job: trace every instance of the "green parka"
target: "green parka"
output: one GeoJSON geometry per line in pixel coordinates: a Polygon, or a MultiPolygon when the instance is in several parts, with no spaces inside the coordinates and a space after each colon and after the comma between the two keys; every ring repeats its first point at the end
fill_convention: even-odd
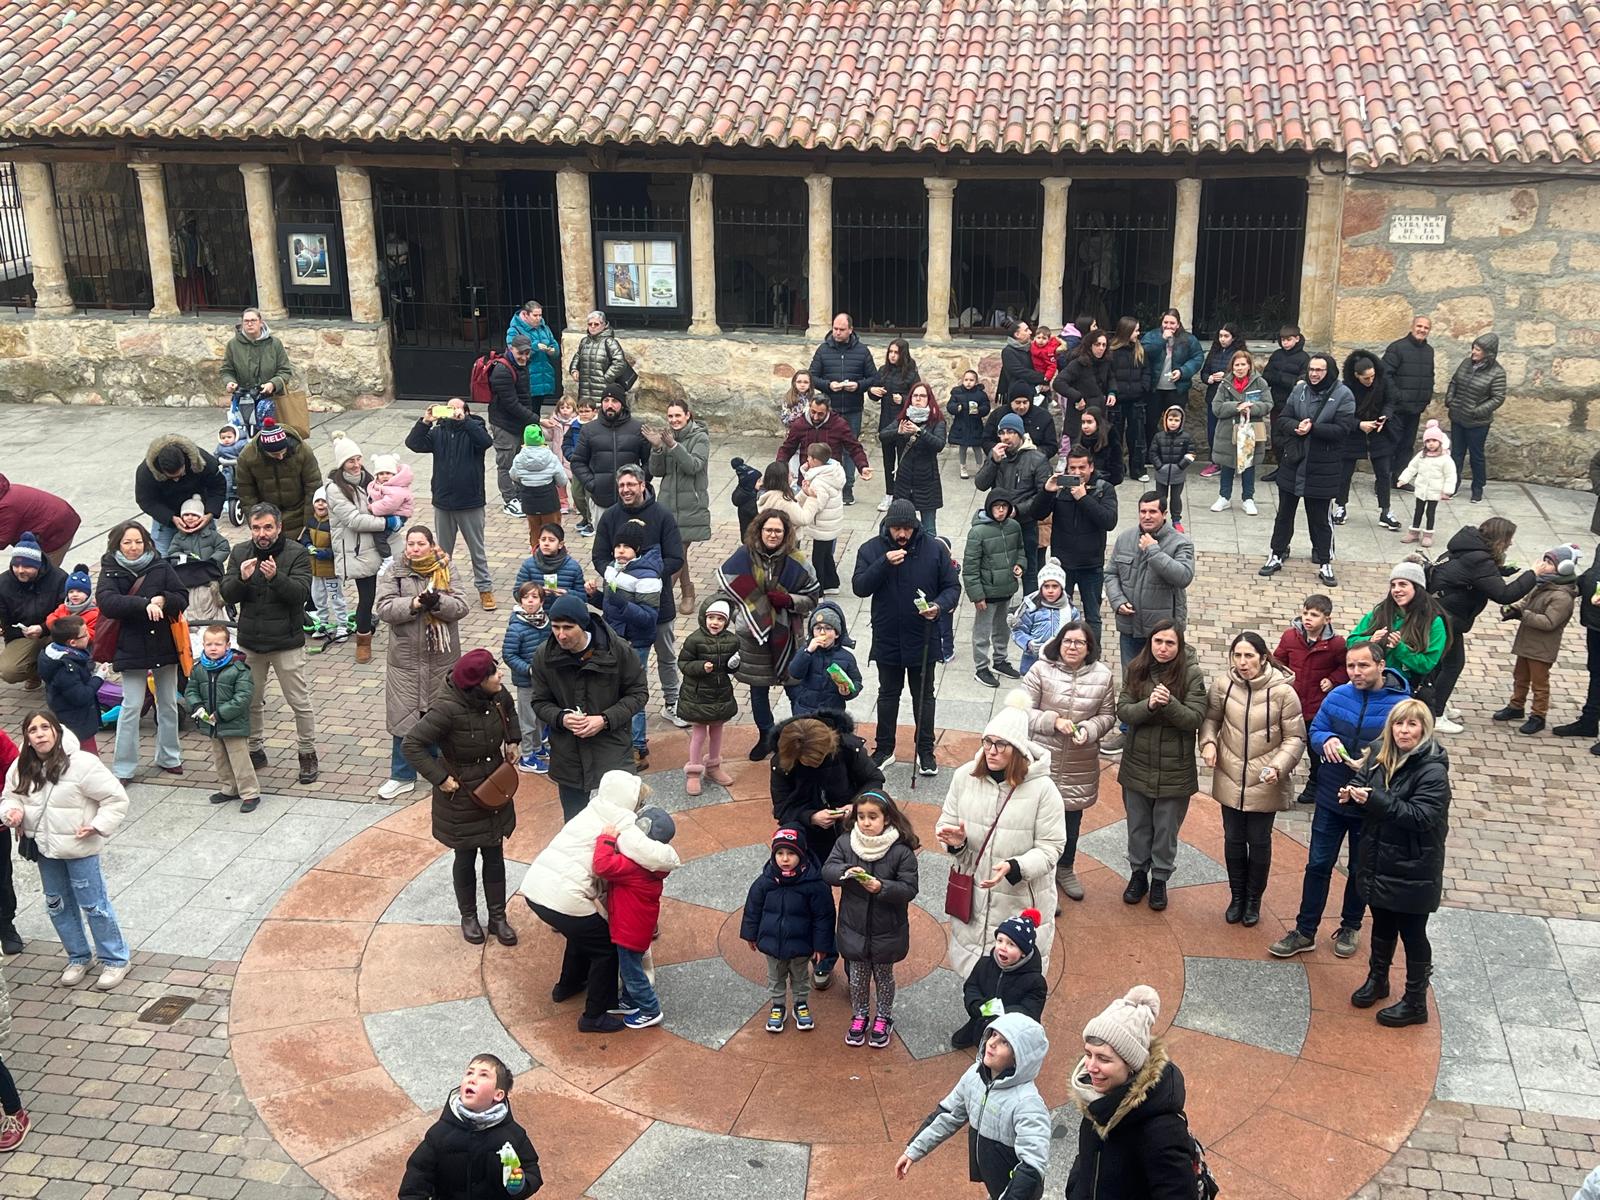
{"type": "Polygon", "coordinates": [[[1021,526],[1014,517],[1014,510],[1006,496],[990,494],[982,511],[974,515],[962,557],[962,580],[968,599],[974,602],[1007,600],[1018,592],[1020,581],[1013,568],[1023,565],[1023,536],[1021,526]],[[1003,503],[1007,510],[999,521],[994,520],[993,511],[1003,503]]]}
{"type": "Polygon", "coordinates": [[[223,380],[235,382],[241,390],[257,389],[267,382],[272,383],[274,395],[282,396],[292,379],[292,368],[286,351],[281,342],[264,324],[260,339],[251,340],[237,326],[235,336],[226,347],[221,373],[223,380]]]}
{"type": "Polygon", "coordinates": [[[239,454],[235,471],[235,485],[243,511],[247,514],[256,503],[267,502],[276,505],[282,513],[284,530],[292,540],[297,540],[312,514],[312,497],[324,482],[316,456],[311,447],[294,433],[288,431],[289,450],[281,460],[273,458],[262,449],[258,437],[251,440],[239,454]]]}
{"type": "Polygon", "coordinates": [[[1186,649],[1182,688],[1167,704],[1153,710],[1147,702],[1153,687],[1147,682],[1135,689],[1123,682],[1117,706],[1118,718],[1129,727],[1118,775],[1122,787],[1156,799],[1189,798],[1200,789],[1195,755],[1197,735],[1206,713],[1206,679],[1191,649],[1186,649]]]}
{"type": "Polygon", "coordinates": [[[682,540],[687,543],[709,540],[712,534],[709,493],[709,462],[711,446],[707,427],[697,419],[689,422],[682,431],[671,434],[675,445],[652,448],[648,465],[656,491],[657,499],[676,519],[682,540]]]}
{"type": "Polygon", "coordinates": [[[216,722],[197,721],[196,725],[209,737],[226,738],[247,738],[250,732],[249,707],[253,692],[253,675],[236,650],[227,665],[214,670],[206,668],[198,657],[185,689],[185,698],[191,709],[200,708],[215,716],[216,722]]]}
{"type": "MultiPolygon", "coordinates": [[[[730,621],[718,635],[707,630],[706,608],[720,597],[712,596],[700,605],[698,628],[686,637],[678,655],[682,680],[677,712],[683,719],[695,724],[711,724],[731,720],[738,712],[732,683],[732,670],[728,662],[739,651],[739,636],[730,621]],[[706,671],[707,662],[713,669],[706,671]]],[[[731,603],[723,596],[722,604],[731,603]]]]}

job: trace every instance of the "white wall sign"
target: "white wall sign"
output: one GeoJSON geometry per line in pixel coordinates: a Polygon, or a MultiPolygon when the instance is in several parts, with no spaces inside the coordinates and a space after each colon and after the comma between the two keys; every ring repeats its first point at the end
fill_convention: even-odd
{"type": "Polygon", "coordinates": [[[1395,214],[1391,216],[1388,240],[1390,244],[1433,245],[1444,245],[1446,240],[1447,214],[1395,214]]]}

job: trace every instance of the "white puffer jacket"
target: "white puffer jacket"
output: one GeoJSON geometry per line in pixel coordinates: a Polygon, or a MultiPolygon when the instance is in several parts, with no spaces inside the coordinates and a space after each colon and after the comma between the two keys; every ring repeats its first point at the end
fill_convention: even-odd
{"type": "Polygon", "coordinates": [[[329,508],[329,522],[335,574],[341,579],[350,580],[377,576],[383,562],[379,541],[388,542],[385,517],[370,512],[370,502],[364,485],[355,488],[355,499],[351,501],[337,483],[329,479],[324,490],[329,508]]]}
{"type": "Polygon", "coordinates": [[[1062,795],[1066,811],[1081,810],[1094,804],[1098,797],[1100,769],[1098,742],[1116,725],[1116,692],[1111,669],[1103,662],[1088,663],[1074,670],[1042,658],[1032,666],[1022,682],[1030,703],[1029,717],[1030,733],[1051,752],[1053,779],[1062,795]],[[1058,732],[1054,721],[1059,717],[1070,719],[1083,735],[1082,741],[1058,732]]]}
{"type": "Polygon", "coordinates": [[[579,814],[566,823],[530,866],[518,890],[532,902],[573,917],[606,915],[603,881],[592,870],[595,843],[604,827],[615,826],[619,829],[618,848],[629,859],[650,871],[674,871],[681,863],[671,845],[652,840],[635,825],[636,814],[642,805],[641,780],[627,771],[613,770],[603,774],[595,796],[579,814]]]}
{"type": "Polygon", "coordinates": [[[843,491],[846,483],[845,470],[837,460],[830,460],[827,464],[806,473],[805,478],[812,486],[815,496],[803,496],[802,507],[810,522],[809,531],[811,537],[820,541],[836,541],[843,531],[844,517],[843,491]]]}
{"type": "Polygon", "coordinates": [[[58,860],[87,858],[101,854],[106,840],[127,817],[129,801],[122,784],[96,755],[80,750],[75,736],[63,729],[63,745],[68,754],[68,763],[59,781],[23,795],[18,792],[18,765],[14,762],[6,775],[3,798],[0,802],[0,819],[16,810],[23,814],[22,832],[35,838],[43,855],[58,860]],[[84,826],[93,826],[95,833],[79,839],[75,831],[84,826]]]}
{"type": "Polygon", "coordinates": [[[998,925],[1028,908],[1038,909],[1043,918],[1036,942],[1042,968],[1048,968],[1056,905],[1054,871],[1066,842],[1063,798],[1051,778],[1049,751],[1035,744],[1027,751],[1031,761],[1027,775],[1000,812],[1008,790],[995,782],[982,764],[982,750],[969,763],[956,768],[939,820],[942,826],[964,822],[968,840],[961,851],[951,856],[953,869],[972,874],[976,885],[991,876],[996,866],[1009,859],[1016,861],[1021,877],[1015,884],[1004,879],[991,889],[975,888],[971,922],[951,921],[950,959],[956,972],[965,979],[980,958],[990,952],[998,925]],[[999,824],[979,858],[979,850],[999,814],[999,824]]]}

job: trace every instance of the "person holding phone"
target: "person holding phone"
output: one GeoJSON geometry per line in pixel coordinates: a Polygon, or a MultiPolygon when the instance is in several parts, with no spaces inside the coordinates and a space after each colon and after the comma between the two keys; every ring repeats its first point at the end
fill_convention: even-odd
{"type": "Polygon", "coordinates": [[[1342,371],[1343,382],[1355,398],[1357,428],[1343,441],[1343,472],[1340,487],[1330,511],[1330,519],[1335,526],[1345,524],[1352,479],[1359,461],[1370,457],[1373,473],[1373,490],[1379,506],[1378,523],[1388,530],[1398,531],[1402,525],[1390,510],[1394,468],[1394,442],[1388,428],[1393,413],[1394,401],[1389,394],[1385,373],[1376,353],[1359,348],[1345,358],[1342,371]]]}

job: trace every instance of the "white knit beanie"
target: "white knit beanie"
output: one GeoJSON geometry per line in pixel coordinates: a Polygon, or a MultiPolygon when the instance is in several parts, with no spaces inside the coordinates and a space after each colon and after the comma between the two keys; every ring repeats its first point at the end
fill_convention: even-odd
{"type": "Polygon", "coordinates": [[[1054,581],[1060,585],[1065,591],[1067,579],[1065,570],[1056,558],[1048,558],[1046,564],[1038,571],[1037,580],[1040,585],[1046,582],[1054,581]]]}
{"type": "MultiPolygon", "coordinates": [[[[397,456],[391,454],[387,455],[380,454],[374,457],[371,467],[373,474],[390,473],[398,473],[400,463],[397,456]]],[[[345,460],[340,459],[341,463],[345,460]]]]}
{"type": "Polygon", "coordinates": [[[335,467],[342,468],[343,464],[351,458],[363,454],[358,444],[343,431],[334,431],[332,435],[332,461],[335,467]]]}
{"type": "Polygon", "coordinates": [[[1028,694],[1019,688],[1008,693],[1003,709],[991,718],[984,730],[984,735],[998,738],[1008,743],[1031,758],[1037,758],[1038,751],[1031,739],[1028,715],[1030,704],[1028,694]]]}
{"type": "Polygon", "coordinates": [[[1160,1001],[1157,992],[1147,985],[1136,985],[1123,997],[1115,1000],[1101,1013],[1089,1021],[1083,1032],[1084,1040],[1097,1039],[1104,1042],[1135,1072],[1143,1068],[1148,1058],[1153,1026],[1160,1010],[1160,1001]]]}

